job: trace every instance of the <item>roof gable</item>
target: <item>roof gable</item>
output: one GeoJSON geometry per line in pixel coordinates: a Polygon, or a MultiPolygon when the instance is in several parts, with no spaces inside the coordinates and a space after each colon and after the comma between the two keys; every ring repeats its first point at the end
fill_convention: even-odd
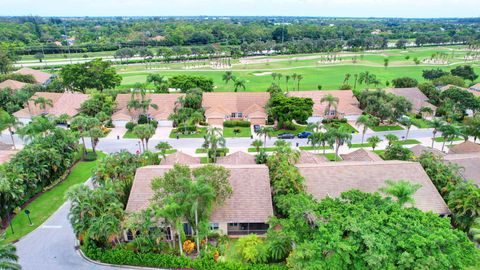
{"type": "Polygon", "coordinates": [[[480,151],[480,145],[477,144],[468,140],[466,141],[461,143],[454,146],[450,148],[449,153],[459,154],[472,153],[479,153],[480,151]]]}
{"type": "Polygon", "coordinates": [[[327,95],[331,95],[339,99],[337,110],[340,113],[347,115],[359,115],[363,112],[359,107],[359,102],[351,90],[318,90],[316,91],[304,91],[290,92],[286,95],[291,96],[305,98],[310,98],[314,101],[313,112],[313,116],[324,116],[327,105],[324,101],[324,103],[320,102],[322,98],[327,95]]]}

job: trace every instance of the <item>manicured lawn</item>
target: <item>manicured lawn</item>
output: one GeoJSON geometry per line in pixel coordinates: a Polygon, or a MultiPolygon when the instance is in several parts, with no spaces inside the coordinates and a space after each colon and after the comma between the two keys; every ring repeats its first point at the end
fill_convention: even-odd
{"type": "MultiPolygon", "coordinates": [[[[68,189],[73,185],[83,183],[92,176],[92,171],[98,162],[98,158],[96,161],[85,162],[81,161],[75,166],[67,178],[62,182],[50,190],[44,193],[37,198],[13,218],[12,223],[15,234],[11,233],[10,226],[6,231],[6,239],[1,242],[11,242],[19,239],[32,231],[42,224],[47,219],[62,205],[64,204],[66,200],[65,195],[68,189]],[[29,222],[27,216],[24,212],[27,208],[30,212],[30,217],[34,226],[29,226],[29,222]]],[[[106,154],[100,152],[97,152],[100,158],[106,154]]]]}
{"type": "Polygon", "coordinates": [[[383,159],[384,159],[384,156],[383,156],[385,152],[385,150],[374,150],[376,151],[372,151],[377,154],[383,159]]]}
{"type": "Polygon", "coordinates": [[[423,119],[418,119],[414,117],[410,117],[410,119],[413,125],[419,128],[430,128],[430,121],[423,119]]]}
{"type": "Polygon", "coordinates": [[[201,164],[208,164],[209,163],[208,158],[209,157],[200,157],[200,160],[201,164]]]}
{"type": "Polygon", "coordinates": [[[371,127],[369,128],[376,132],[389,131],[393,131],[402,130],[404,129],[400,126],[396,125],[388,125],[384,126],[379,126],[371,127]]]}
{"type": "Polygon", "coordinates": [[[340,161],[343,159],[339,156],[336,156],[335,153],[327,153],[324,155],[328,160],[333,161],[335,161],[335,156],[337,157],[336,160],[336,161],[340,161]]]}
{"type": "Polygon", "coordinates": [[[231,137],[235,138],[236,137],[250,137],[251,135],[251,128],[249,127],[224,127],[223,130],[223,136],[227,138],[231,137]],[[234,130],[237,129],[241,131],[239,133],[235,133],[234,130]]]}
{"type": "MultiPolygon", "coordinates": [[[[207,153],[207,149],[203,148],[199,148],[195,150],[195,153],[200,154],[207,153]]],[[[230,152],[229,151],[228,147],[226,150],[226,153],[230,152]]],[[[220,151],[223,150],[219,148],[218,150],[220,151]]]]}
{"type": "MultiPolygon", "coordinates": [[[[260,148],[260,150],[263,150],[267,152],[272,152],[276,150],[276,147],[268,147],[264,148],[260,148]]],[[[248,148],[248,152],[257,152],[256,149],[257,148],[248,148]]]]}
{"type": "Polygon", "coordinates": [[[369,143],[360,143],[356,144],[353,144],[349,147],[352,148],[362,148],[371,147],[371,144],[369,143]]]}
{"type": "MultiPolygon", "coordinates": [[[[345,130],[350,133],[356,133],[354,134],[358,133],[358,130],[357,130],[352,126],[348,123],[341,123],[335,128],[341,128],[345,130]]],[[[325,128],[329,128],[332,126],[328,124],[325,124],[324,126],[325,128]]]]}
{"type": "Polygon", "coordinates": [[[395,144],[406,145],[417,144],[421,144],[421,142],[415,139],[408,139],[406,140],[402,140],[394,142],[395,144]]]}
{"type": "Polygon", "coordinates": [[[123,136],[124,139],[138,139],[138,138],[132,131],[128,131],[127,129],[127,131],[123,136]]]}
{"type": "MultiPolygon", "coordinates": [[[[442,137],[436,137],[435,140],[435,142],[443,142],[446,140],[442,137]]],[[[453,141],[461,141],[464,139],[460,137],[456,137],[458,138],[453,139],[453,141]]]]}
{"type": "MultiPolygon", "coordinates": [[[[206,128],[198,128],[196,133],[190,134],[186,134],[178,133],[178,137],[181,138],[204,138],[204,137],[206,133],[206,128]]],[[[177,131],[176,129],[172,129],[171,134],[170,132],[169,138],[176,138],[177,136],[177,131]]]]}
{"type": "Polygon", "coordinates": [[[302,150],[322,150],[326,149],[324,150],[332,149],[332,148],[328,146],[322,147],[324,146],[314,146],[316,147],[310,146],[300,146],[299,149],[302,150]]]}

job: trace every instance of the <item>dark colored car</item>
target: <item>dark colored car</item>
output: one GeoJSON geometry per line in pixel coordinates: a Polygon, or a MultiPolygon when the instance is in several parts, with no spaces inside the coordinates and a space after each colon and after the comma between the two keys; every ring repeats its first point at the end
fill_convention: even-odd
{"type": "Polygon", "coordinates": [[[294,139],[295,137],[295,135],[290,133],[284,133],[280,134],[276,137],[279,139],[294,139]]]}
{"type": "Polygon", "coordinates": [[[305,131],[303,132],[302,132],[298,134],[298,138],[307,138],[313,134],[311,132],[307,132],[305,131]]]}
{"type": "Polygon", "coordinates": [[[255,125],[253,126],[254,132],[259,132],[257,131],[261,129],[261,126],[259,125],[255,125]]]}

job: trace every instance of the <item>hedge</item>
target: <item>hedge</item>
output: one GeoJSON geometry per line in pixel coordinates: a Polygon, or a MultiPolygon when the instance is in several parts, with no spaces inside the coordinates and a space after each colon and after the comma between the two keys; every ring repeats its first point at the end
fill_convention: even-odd
{"type": "Polygon", "coordinates": [[[273,264],[246,264],[239,262],[234,262],[230,261],[224,262],[215,262],[213,258],[203,257],[196,259],[192,259],[188,257],[183,257],[167,254],[145,253],[136,253],[133,251],[121,249],[107,249],[105,250],[90,246],[88,247],[84,245],[81,249],[88,258],[105,263],[119,265],[124,265],[148,267],[167,268],[177,269],[180,268],[188,268],[200,270],[283,270],[287,269],[285,265],[273,264]]]}
{"type": "Polygon", "coordinates": [[[223,122],[223,126],[226,127],[250,127],[251,125],[252,124],[248,121],[240,120],[227,120],[223,122]]]}

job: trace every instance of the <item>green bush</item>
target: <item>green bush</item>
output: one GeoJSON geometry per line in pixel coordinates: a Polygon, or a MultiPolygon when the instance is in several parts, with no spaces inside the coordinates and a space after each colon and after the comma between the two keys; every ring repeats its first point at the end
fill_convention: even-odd
{"type": "Polygon", "coordinates": [[[223,122],[223,126],[226,127],[250,127],[251,125],[252,124],[248,121],[240,120],[227,120],[223,122]]]}
{"type": "Polygon", "coordinates": [[[263,239],[254,234],[249,234],[251,235],[244,236],[238,239],[237,246],[237,250],[240,254],[245,262],[258,263],[263,263],[267,262],[268,258],[267,251],[267,247],[264,243],[263,239]]]}
{"type": "Polygon", "coordinates": [[[95,161],[97,159],[97,155],[95,153],[87,151],[87,153],[86,153],[84,158],[82,159],[85,161],[95,161]]]}
{"type": "Polygon", "coordinates": [[[146,115],[142,114],[139,117],[137,122],[139,123],[137,124],[147,124],[148,122],[148,117],[146,115]]]}
{"type": "Polygon", "coordinates": [[[158,127],[158,121],[156,120],[151,120],[150,123],[155,129],[158,127]]]}
{"type": "Polygon", "coordinates": [[[326,118],[322,120],[323,125],[324,124],[339,123],[347,123],[347,119],[346,118],[338,119],[330,119],[326,118]]]}
{"type": "Polygon", "coordinates": [[[134,128],[136,125],[136,124],[132,122],[128,122],[125,126],[127,130],[131,132],[134,128]]]}
{"type": "Polygon", "coordinates": [[[183,126],[185,125],[178,125],[176,129],[177,133],[183,133],[181,134],[195,132],[197,131],[197,127],[194,125],[189,125],[183,126]]]}

